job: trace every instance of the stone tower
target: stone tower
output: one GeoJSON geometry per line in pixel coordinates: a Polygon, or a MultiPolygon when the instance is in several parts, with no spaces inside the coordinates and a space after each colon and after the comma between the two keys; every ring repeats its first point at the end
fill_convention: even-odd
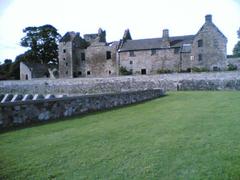
{"type": "Polygon", "coordinates": [[[205,21],[204,25],[203,25],[195,36],[192,47],[192,55],[193,59],[192,66],[195,67],[204,68],[212,71],[224,70],[225,67],[226,69],[226,47],[227,39],[223,34],[212,21],[212,15],[206,15],[205,17],[205,21]]]}

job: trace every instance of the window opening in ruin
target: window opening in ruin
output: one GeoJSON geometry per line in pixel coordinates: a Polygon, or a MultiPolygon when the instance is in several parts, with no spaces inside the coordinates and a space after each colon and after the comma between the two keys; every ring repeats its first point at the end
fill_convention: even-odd
{"type": "Polygon", "coordinates": [[[201,40],[198,40],[198,47],[202,47],[203,45],[203,40],[199,39],[201,40]]]}
{"type": "Polygon", "coordinates": [[[129,55],[130,57],[134,57],[135,56],[134,51],[129,51],[129,55]]]}
{"type": "Polygon", "coordinates": [[[66,63],[66,66],[68,66],[68,63],[66,63]]]}
{"type": "Polygon", "coordinates": [[[144,75],[146,74],[146,69],[141,69],[141,74],[144,75]]]}
{"type": "Polygon", "coordinates": [[[25,78],[27,81],[28,79],[28,75],[26,73],[25,78]]]}
{"type": "Polygon", "coordinates": [[[107,51],[106,54],[106,59],[111,59],[111,51],[107,51]]]}
{"type": "Polygon", "coordinates": [[[156,49],[151,49],[151,56],[156,55],[156,49]]]}
{"type": "Polygon", "coordinates": [[[63,58],[64,62],[66,59],[67,58],[63,58]]]}
{"type": "Polygon", "coordinates": [[[81,76],[82,74],[81,70],[80,72],[79,70],[78,75],[81,76]]]}
{"type": "Polygon", "coordinates": [[[63,53],[66,53],[66,49],[63,49],[63,53]]]}
{"type": "Polygon", "coordinates": [[[68,73],[68,71],[66,71],[66,76],[68,73]]]}
{"type": "Polygon", "coordinates": [[[85,61],[85,53],[81,53],[81,60],[84,61],[85,61]]]}
{"type": "Polygon", "coordinates": [[[133,61],[130,61],[130,64],[133,64],[133,61]]]}
{"type": "Polygon", "coordinates": [[[202,61],[202,54],[199,54],[198,56],[198,60],[201,61],[202,61]]]}
{"type": "Polygon", "coordinates": [[[111,71],[109,71],[109,76],[111,73],[111,71]]]}
{"type": "Polygon", "coordinates": [[[92,73],[89,71],[87,71],[87,75],[90,75],[92,73]]]}

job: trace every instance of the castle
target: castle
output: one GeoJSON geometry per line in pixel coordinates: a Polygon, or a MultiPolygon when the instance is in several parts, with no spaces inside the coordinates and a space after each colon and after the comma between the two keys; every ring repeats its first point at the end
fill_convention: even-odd
{"type": "Polygon", "coordinates": [[[227,39],[212,21],[212,15],[205,15],[205,22],[198,32],[194,35],[177,36],[173,37],[169,36],[169,30],[164,30],[161,38],[144,39],[134,40],[131,37],[130,30],[125,30],[122,40],[109,43],[106,40],[106,32],[100,28],[96,34],[87,34],[81,37],[79,33],[71,32],[67,32],[60,41],[59,46],[59,77],[62,78],[87,77],[98,77],[117,76],[121,72],[120,69],[123,69],[131,74],[156,74],[160,72],[165,72],[169,71],[174,72],[190,71],[194,68],[205,69],[211,71],[225,70],[227,65],[226,49],[227,39]]]}

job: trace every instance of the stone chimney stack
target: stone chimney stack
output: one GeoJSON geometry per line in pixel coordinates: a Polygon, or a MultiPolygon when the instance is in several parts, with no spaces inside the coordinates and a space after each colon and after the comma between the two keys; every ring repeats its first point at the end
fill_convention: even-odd
{"type": "Polygon", "coordinates": [[[205,18],[205,22],[208,23],[212,23],[212,15],[208,14],[210,15],[206,15],[205,18]]]}
{"type": "Polygon", "coordinates": [[[169,30],[168,29],[164,29],[163,31],[162,40],[162,48],[169,48],[170,46],[169,34],[169,30]]]}
{"type": "Polygon", "coordinates": [[[167,39],[169,38],[169,30],[168,29],[164,29],[163,32],[162,38],[167,39]]]}

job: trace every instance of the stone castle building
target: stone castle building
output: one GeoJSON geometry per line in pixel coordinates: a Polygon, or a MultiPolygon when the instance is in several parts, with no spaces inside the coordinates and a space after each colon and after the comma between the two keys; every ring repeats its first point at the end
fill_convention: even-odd
{"type": "Polygon", "coordinates": [[[155,74],[162,72],[172,71],[174,72],[189,71],[193,68],[206,69],[211,71],[226,70],[226,49],[227,39],[212,21],[212,15],[205,15],[205,22],[198,32],[194,35],[177,36],[173,37],[169,36],[169,30],[164,30],[161,38],[144,39],[134,40],[131,37],[130,31],[126,30],[121,40],[119,41],[108,43],[106,41],[106,32],[101,29],[95,34],[87,34],[81,37],[79,33],[71,32],[67,32],[60,41],[59,46],[59,78],[86,77],[94,77],[117,76],[122,68],[133,74],[155,74]]]}

